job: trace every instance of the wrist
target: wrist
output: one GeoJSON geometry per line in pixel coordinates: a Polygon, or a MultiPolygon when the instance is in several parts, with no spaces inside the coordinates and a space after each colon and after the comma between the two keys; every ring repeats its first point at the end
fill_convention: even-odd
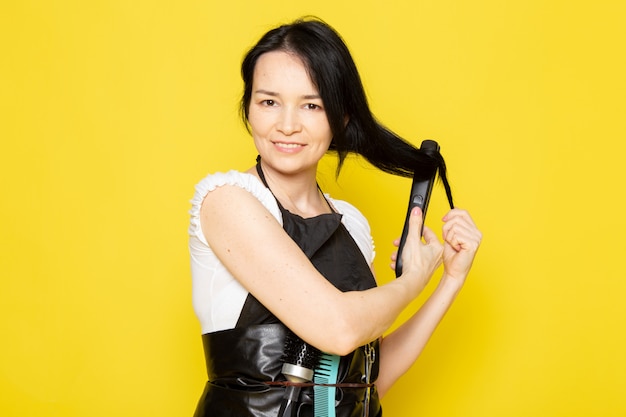
{"type": "Polygon", "coordinates": [[[452,276],[444,271],[439,283],[439,287],[444,291],[454,293],[454,295],[458,294],[464,285],[465,280],[464,276],[462,279],[457,277],[452,276]]]}
{"type": "Polygon", "coordinates": [[[402,275],[395,280],[399,284],[401,285],[403,294],[411,301],[419,295],[423,290],[427,284],[421,276],[417,273],[411,271],[405,270],[402,275]]]}

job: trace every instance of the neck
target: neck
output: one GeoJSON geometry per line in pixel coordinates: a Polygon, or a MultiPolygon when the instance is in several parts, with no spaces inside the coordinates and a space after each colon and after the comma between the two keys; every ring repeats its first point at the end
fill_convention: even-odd
{"type": "MultiPolygon", "coordinates": [[[[316,171],[298,173],[296,174],[287,174],[274,170],[266,165],[261,160],[261,168],[266,181],[269,187],[274,195],[284,208],[294,214],[297,214],[305,218],[312,217],[322,214],[331,212],[327,202],[318,188],[316,177],[316,171]]],[[[252,168],[253,173],[258,176],[255,168],[252,168]]]]}

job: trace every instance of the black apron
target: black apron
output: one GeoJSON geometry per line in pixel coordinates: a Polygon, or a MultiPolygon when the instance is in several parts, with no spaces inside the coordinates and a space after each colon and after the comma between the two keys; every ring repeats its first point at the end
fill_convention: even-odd
{"type": "MultiPolygon", "coordinates": [[[[249,293],[235,328],[202,335],[207,369],[208,381],[193,417],[275,417],[278,412],[286,386],[270,384],[286,380],[281,371],[285,336],[289,330],[251,294],[249,293]]],[[[365,290],[377,286],[369,264],[341,221],[341,215],[331,208],[332,213],[305,219],[286,210],[277,200],[283,219],[283,228],[304,252],[319,272],[341,291],[365,290]]],[[[371,370],[369,382],[374,382],[378,376],[379,342],[374,341],[341,358],[339,368],[338,383],[345,385],[336,389],[336,417],[382,416],[382,412],[375,386],[367,389],[365,371],[368,359],[375,359],[368,364],[371,370]],[[362,385],[346,387],[346,384],[362,385]]],[[[313,387],[306,387],[301,389],[298,417],[313,417],[313,387]]],[[[264,185],[269,188],[257,158],[257,171],[264,185]]]]}

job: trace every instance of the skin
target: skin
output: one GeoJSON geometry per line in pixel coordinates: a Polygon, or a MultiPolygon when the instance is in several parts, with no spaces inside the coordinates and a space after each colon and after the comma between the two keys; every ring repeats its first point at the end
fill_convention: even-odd
{"type": "MultiPolygon", "coordinates": [[[[458,209],[452,210],[443,217],[442,243],[427,226],[420,240],[421,212],[415,208],[410,218],[410,231],[403,254],[403,275],[390,283],[366,291],[340,292],[319,273],[265,207],[253,196],[239,187],[226,185],[208,193],[202,205],[201,212],[202,229],[210,246],[223,264],[242,285],[303,340],[326,352],[344,355],[364,344],[381,337],[402,311],[425,287],[436,269],[443,263],[444,270],[437,288],[420,309],[400,327],[382,340],[377,388],[381,397],[417,358],[464,284],[482,237],[468,213],[458,209]]],[[[305,218],[330,212],[330,207],[317,188],[316,177],[318,163],[328,149],[332,136],[322,101],[299,57],[285,52],[269,52],[260,57],[255,67],[249,115],[249,121],[255,146],[262,158],[262,167],[269,185],[277,198],[286,209],[305,218]]],[[[258,176],[253,166],[248,171],[249,175],[258,176]]],[[[390,267],[395,268],[395,253],[390,267]]]]}

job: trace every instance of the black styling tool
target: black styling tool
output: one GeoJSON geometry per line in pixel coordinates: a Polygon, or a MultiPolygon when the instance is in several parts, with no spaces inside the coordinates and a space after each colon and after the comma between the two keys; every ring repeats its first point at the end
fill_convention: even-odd
{"type": "MultiPolygon", "coordinates": [[[[435,179],[436,179],[437,169],[435,168],[429,178],[425,179],[418,179],[414,174],[410,195],[407,213],[397,254],[395,273],[398,278],[402,273],[402,254],[409,228],[410,213],[416,206],[420,207],[422,214],[422,221],[424,222],[429,201],[435,179]]],[[[432,152],[439,152],[440,147],[437,142],[430,140],[424,140],[419,148],[427,153],[432,152]]],[[[423,223],[420,232],[420,236],[423,231],[423,223]]]]}
{"type": "MultiPolygon", "coordinates": [[[[316,348],[303,341],[297,336],[293,332],[289,331],[286,336],[283,355],[281,359],[283,361],[282,372],[288,381],[296,383],[311,382],[314,376],[314,370],[318,363],[321,352],[316,348]]],[[[291,417],[296,416],[296,411],[301,387],[297,385],[288,385],[286,389],[277,417],[291,417]]]]}

